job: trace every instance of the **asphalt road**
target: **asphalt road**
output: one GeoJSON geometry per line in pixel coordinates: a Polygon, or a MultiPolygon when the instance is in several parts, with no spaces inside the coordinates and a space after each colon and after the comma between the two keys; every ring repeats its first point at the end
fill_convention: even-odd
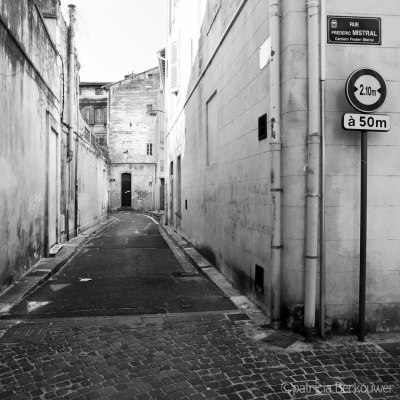
{"type": "Polygon", "coordinates": [[[125,211],[113,214],[114,223],[87,243],[79,253],[55,275],[11,309],[9,318],[53,318],[95,316],[105,316],[172,313],[231,310],[236,308],[213,284],[193,270],[190,274],[183,269],[159,231],[157,222],[147,215],[125,211]]]}

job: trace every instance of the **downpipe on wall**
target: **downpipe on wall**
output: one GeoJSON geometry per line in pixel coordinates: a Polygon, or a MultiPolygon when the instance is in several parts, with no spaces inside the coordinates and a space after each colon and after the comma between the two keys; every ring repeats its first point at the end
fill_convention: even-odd
{"type": "Polygon", "coordinates": [[[71,163],[73,159],[73,137],[74,115],[74,104],[75,82],[75,59],[74,55],[75,31],[75,5],[70,4],[69,6],[69,50],[68,89],[68,129],[67,148],[68,178],[68,189],[66,193],[66,222],[67,242],[70,238],[70,228],[69,223],[71,199],[72,183],[73,179],[72,174],[72,165],[71,163]]]}
{"type": "Polygon", "coordinates": [[[316,287],[318,254],[319,202],[320,195],[319,191],[320,177],[320,114],[319,105],[320,99],[319,62],[319,1],[311,1],[306,3],[308,24],[308,121],[309,125],[308,142],[308,154],[306,208],[306,243],[305,266],[305,289],[304,312],[304,325],[306,332],[306,340],[314,341],[315,331],[316,287]]]}
{"type": "Polygon", "coordinates": [[[271,140],[270,144],[271,156],[271,190],[272,212],[271,259],[272,266],[271,295],[271,327],[274,329],[279,329],[281,321],[281,254],[282,250],[281,233],[281,198],[282,194],[281,181],[281,135],[280,131],[281,125],[280,117],[281,111],[280,78],[280,13],[279,0],[271,0],[270,9],[270,30],[271,46],[270,69],[270,91],[271,113],[271,140]]]}
{"type": "Polygon", "coordinates": [[[325,150],[326,145],[325,136],[325,87],[326,73],[325,69],[326,65],[325,43],[326,43],[326,0],[321,0],[321,24],[320,35],[321,39],[320,44],[320,70],[321,122],[321,184],[320,188],[321,192],[320,219],[321,223],[320,228],[320,300],[319,330],[321,338],[325,338],[325,326],[326,312],[325,308],[326,304],[325,297],[326,258],[325,239],[325,159],[326,161],[325,150]]]}
{"type": "Polygon", "coordinates": [[[69,70],[68,83],[69,87],[68,100],[68,133],[67,154],[67,158],[69,163],[72,161],[74,152],[73,151],[73,137],[74,115],[74,104],[75,82],[75,58],[74,54],[75,46],[75,5],[70,4],[69,6],[69,70]]]}

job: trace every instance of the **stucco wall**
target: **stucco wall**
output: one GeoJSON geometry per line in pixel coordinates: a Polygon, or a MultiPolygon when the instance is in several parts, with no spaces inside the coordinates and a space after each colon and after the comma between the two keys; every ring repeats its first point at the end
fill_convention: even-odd
{"type": "Polygon", "coordinates": [[[111,172],[111,181],[110,185],[111,199],[111,209],[115,210],[116,209],[121,208],[121,177],[123,173],[131,174],[131,207],[136,210],[149,210],[153,208],[155,196],[154,189],[155,164],[139,164],[125,163],[127,164],[112,165],[111,172]]]}
{"type": "Polygon", "coordinates": [[[156,170],[155,166],[158,161],[158,147],[155,132],[155,121],[157,113],[151,114],[147,112],[146,104],[151,104],[154,110],[159,110],[158,96],[160,87],[160,79],[158,67],[145,72],[134,75],[110,86],[110,114],[108,144],[111,163],[111,178],[116,180],[111,183],[111,206],[113,210],[121,207],[121,173],[132,173],[132,201],[131,206],[135,209],[153,209],[154,199],[153,188],[156,170]],[[152,144],[152,154],[147,154],[147,144],[152,144]],[[151,187],[149,182],[153,182],[151,187]]]}
{"type": "Polygon", "coordinates": [[[0,25],[0,90],[2,97],[0,104],[0,134],[1,138],[0,155],[0,166],[2,173],[0,184],[0,289],[4,288],[20,276],[44,255],[46,246],[47,212],[48,207],[47,190],[48,139],[51,123],[60,136],[60,126],[51,121],[58,117],[57,112],[60,104],[53,94],[57,92],[57,84],[53,81],[57,75],[57,63],[56,56],[42,25],[36,10],[31,2],[7,1],[0,1],[0,16],[12,32],[16,42],[1,22],[0,25]],[[35,63],[36,72],[20,49],[35,63]]]}
{"type": "Polygon", "coordinates": [[[222,2],[213,22],[211,22],[208,8],[212,2],[199,4],[202,38],[195,37],[196,21],[183,21],[191,13],[184,7],[191,7],[180,2],[175,21],[179,26],[175,26],[172,36],[179,31],[180,87],[178,95],[169,95],[167,141],[168,169],[173,161],[173,178],[169,180],[168,209],[168,223],[195,245],[200,251],[246,294],[268,312],[270,304],[270,247],[271,237],[270,206],[270,162],[269,131],[267,140],[258,141],[258,118],[269,111],[269,68],[259,69],[259,48],[269,34],[268,2],[259,1],[246,4],[186,106],[181,114],[187,94],[197,78],[197,71],[201,70],[207,62],[240,2],[222,2]],[[213,120],[209,114],[207,124],[207,104],[213,95],[217,110],[214,144],[207,150],[207,137],[213,120]],[[254,289],[255,269],[257,264],[264,269],[263,293],[254,289]],[[179,210],[179,193],[177,161],[181,156],[181,209],[179,210]],[[198,45],[192,66],[190,53],[193,42],[198,45]],[[207,152],[215,151],[216,157],[215,162],[209,162],[207,152]],[[192,72],[188,77],[188,70],[192,72]]]}
{"type": "MultiPolygon", "coordinates": [[[[77,150],[78,164],[78,192],[79,232],[83,232],[98,223],[107,218],[109,210],[109,160],[102,152],[101,148],[92,140],[90,144],[82,135],[80,135],[77,150]]],[[[81,117],[81,133],[85,126],[81,117]]]]}

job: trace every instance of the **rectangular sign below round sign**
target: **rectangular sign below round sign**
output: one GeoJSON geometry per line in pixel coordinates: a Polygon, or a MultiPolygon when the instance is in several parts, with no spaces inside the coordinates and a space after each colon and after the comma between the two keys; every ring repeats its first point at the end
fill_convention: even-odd
{"type": "Polygon", "coordinates": [[[375,131],[386,132],[391,129],[391,120],[390,116],[382,114],[366,114],[348,113],[343,114],[342,125],[343,129],[347,130],[366,131],[375,131]]]}

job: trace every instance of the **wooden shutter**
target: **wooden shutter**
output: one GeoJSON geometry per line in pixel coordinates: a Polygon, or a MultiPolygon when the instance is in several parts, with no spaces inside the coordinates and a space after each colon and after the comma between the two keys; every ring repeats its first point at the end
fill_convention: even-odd
{"type": "Polygon", "coordinates": [[[107,108],[103,108],[103,120],[104,124],[107,124],[107,108]]]}
{"type": "Polygon", "coordinates": [[[170,76],[171,88],[171,92],[176,92],[179,90],[178,73],[178,41],[175,41],[171,43],[170,48],[170,76]]]}
{"type": "Polygon", "coordinates": [[[94,125],[94,108],[90,108],[90,118],[89,123],[90,125],[94,125]]]}

